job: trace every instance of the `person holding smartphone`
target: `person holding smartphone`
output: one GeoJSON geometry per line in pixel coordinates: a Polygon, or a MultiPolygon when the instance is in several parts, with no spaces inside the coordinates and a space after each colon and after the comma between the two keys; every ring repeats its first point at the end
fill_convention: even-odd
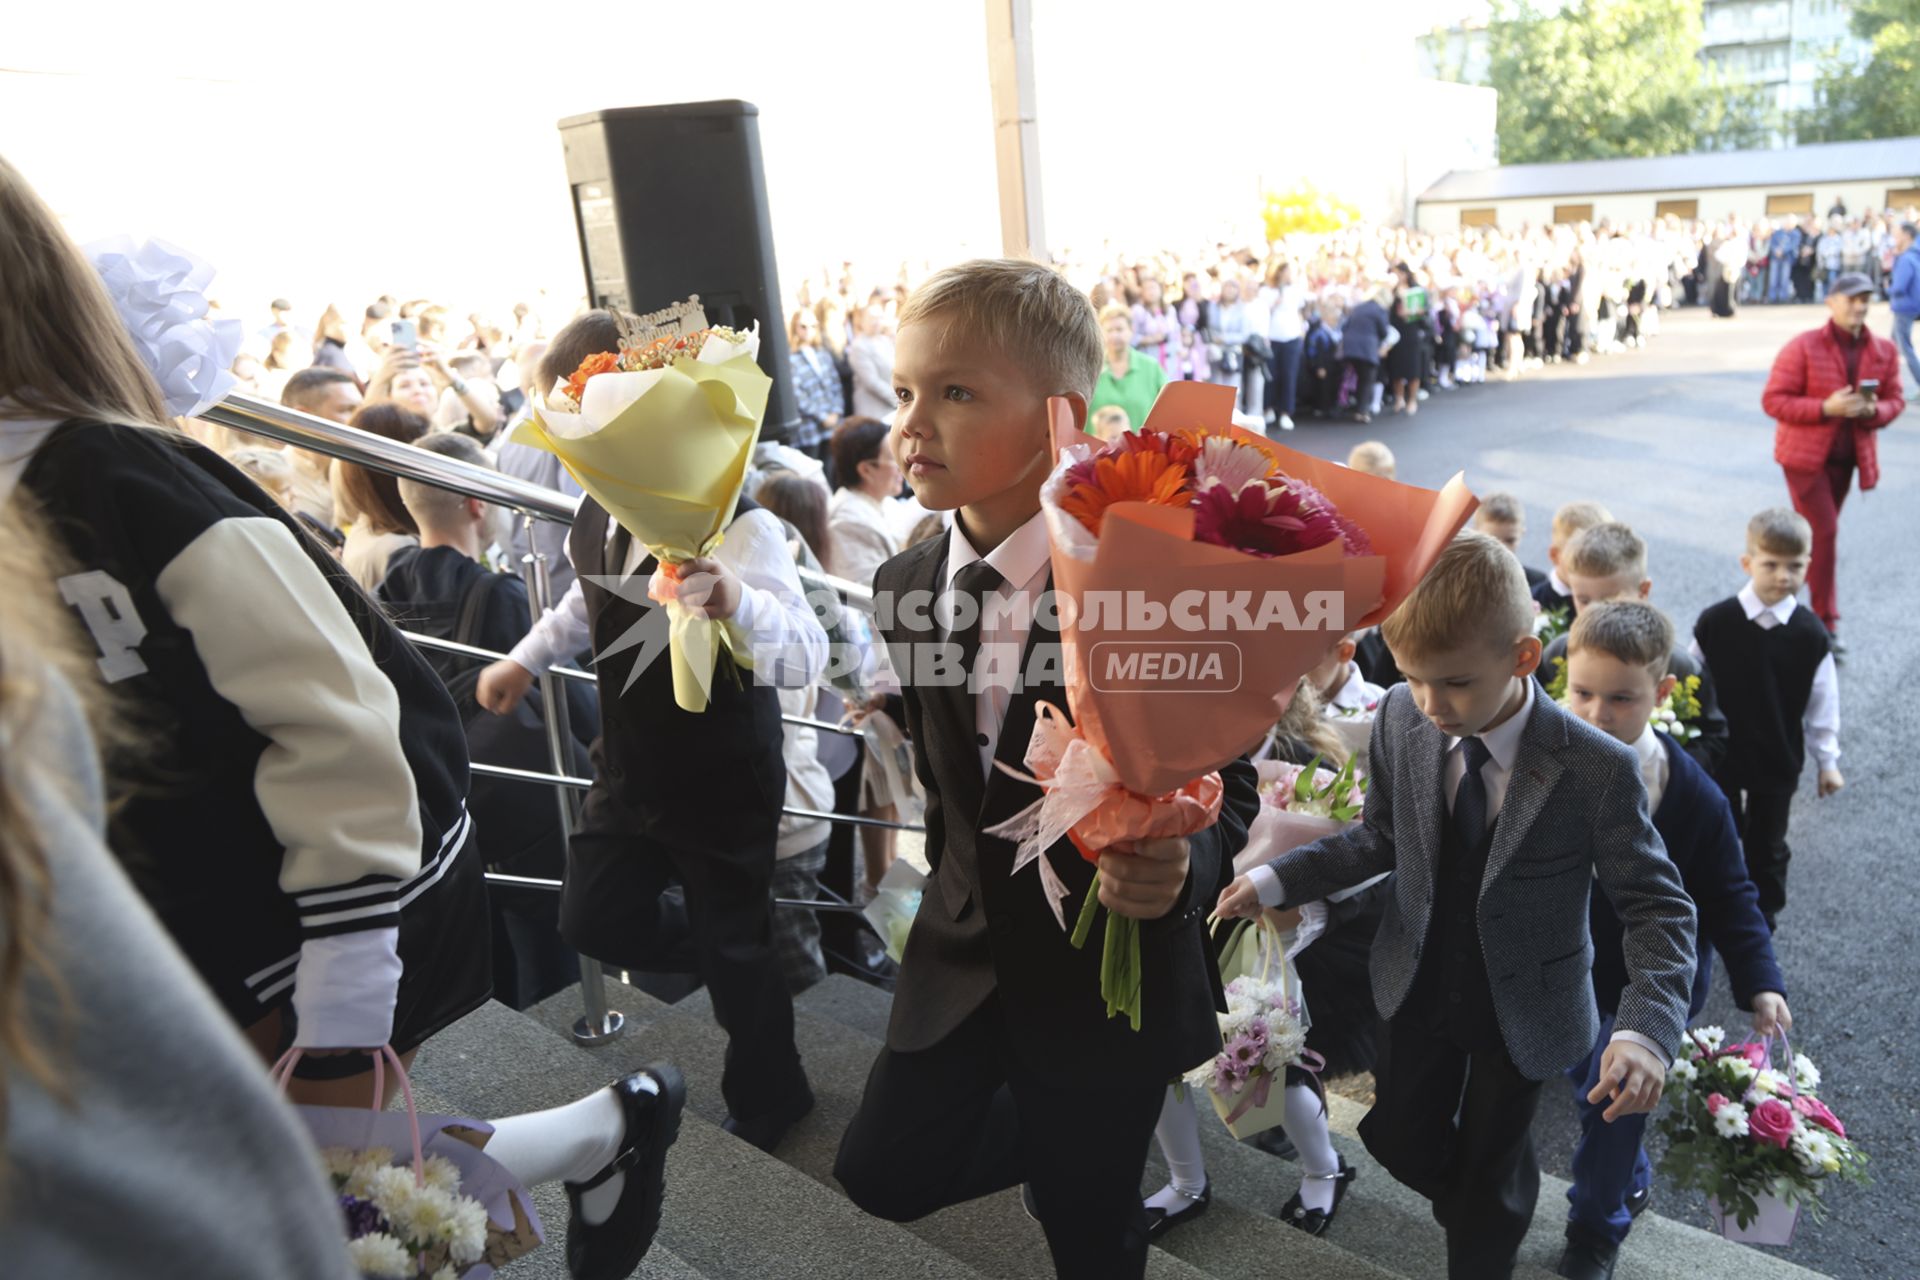
{"type": "Polygon", "coordinates": [[[1830,318],[1823,327],[1795,336],[1777,355],[1761,402],[1776,424],[1774,456],[1783,469],[1794,507],[1813,527],[1813,543],[1807,580],[1812,610],[1829,631],[1831,649],[1837,657],[1846,653],[1838,635],[1839,613],[1835,580],[1837,517],[1858,470],[1862,492],[1874,488],[1879,480],[1876,434],[1904,410],[1895,345],[1867,330],[1866,321],[1874,288],[1866,274],[1848,271],[1835,279],[1825,299],[1830,318]]]}

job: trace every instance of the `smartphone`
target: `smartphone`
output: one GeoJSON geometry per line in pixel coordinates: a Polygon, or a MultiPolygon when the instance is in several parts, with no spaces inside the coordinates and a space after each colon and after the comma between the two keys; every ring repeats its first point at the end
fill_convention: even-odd
{"type": "Polygon", "coordinates": [[[1866,379],[1859,383],[1858,390],[1860,394],[1869,398],[1877,398],[1880,383],[1875,379],[1866,379]]]}
{"type": "Polygon", "coordinates": [[[392,328],[392,345],[405,349],[417,349],[419,341],[416,322],[411,319],[401,319],[394,322],[392,328]]]}

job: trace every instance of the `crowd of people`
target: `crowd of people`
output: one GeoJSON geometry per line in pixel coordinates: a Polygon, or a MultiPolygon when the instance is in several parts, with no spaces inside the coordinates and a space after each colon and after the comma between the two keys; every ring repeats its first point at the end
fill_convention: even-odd
{"type": "MultiPolygon", "coordinates": [[[[0,162],[0,269],[31,284],[0,318],[0,555],[35,603],[0,620],[0,744],[33,732],[61,763],[50,773],[13,749],[0,762],[0,1055],[13,1067],[7,1159],[41,1174],[7,1229],[38,1274],[113,1275],[75,1210],[114,1161],[205,1162],[207,1205],[125,1203],[124,1248],[236,1210],[277,1222],[198,1274],[347,1276],[336,1201],[259,1069],[289,1051],[297,1101],[366,1104],[369,1047],[411,1054],[493,993],[525,1006],[570,981],[574,951],[626,969],[697,974],[730,1044],[721,1084],[729,1134],[771,1152],[816,1103],[794,1042],[792,996],[827,972],[819,918],[773,901],[823,895],[835,812],[925,825],[928,881],[904,961],[851,957],[897,985],[892,1025],[834,1170],[856,1205],[900,1221],[1022,1182],[1061,1276],[1141,1276],[1149,1240],[1201,1218],[1211,1200],[1192,1104],[1165,1082],[1220,1046],[1208,911],[1319,928],[1297,959],[1316,1011],[1305,1043],[1334,1072],[1375,1071],[1377,1100],[1361,1135],[1392,1175],[1434,1200],[1454,1276],[1510,1274],[1539,1189],[1528,1127],[1546,1082],[1566,1077],[1584,1124],[1561,1276],[1605,1277],[1652,1188],[1640,1137],[1685,1024],[1704,1005],[1710,944],[1762,1036],[1792,1025],[1771,940],[1787,904],[1786,813],[1809,755],[1821,797],[1841,790],[1832,518],[1768,508],[1728,542],[1748,581],[1686,630],[1654,605],[1646,541],[1595,501],[1558,510],[1545,571],[1521,567],[1522,505],[1496,493],[1383,626],[1342,636],[1300,686],[1262,753],[1303,766],[1349,760],[1371,779],[1366,822],[1258,867],[1235,867],[1260,804],[1255,761],[1229,764],[1213,827],[1099,854],[1099,902],[1140,922],[1154,1012],[1142,1031],[1101,1015],[1091,967],[1040,907],[982,878],[1031,787],[991,768],[1003,729],[1060,689],[892,687],[878,655],[920,625],[821,606],[801,575],[821,570],[862,587],[1037,595],[1048,564],[1034,432],[1060,376],[1093,435],[1135,432],[1168,381],[1230,385],[1243,424],[1283,432],[1301,415],[1415,414],[1432,393],[1641,346],[1669,307],[1717,302],[1713,263],[1762,229],[1685,223],[1428,233],[1374,225],[1241,250],[974,263],[880,281],[807,279],[786,319],[798,429],[761,445],[723,542],[675,570],[681,606],[723,625],[754,678],[716,682],[697,715],[624,639],[650,607],[606,585],[659,567],[591,496],[571,528],[529,528],[484,501],[212,426],[165,399],[97,276],[24,181],[0,162]],[[113,1008],[175,1086],[212,1071],[263,1146],[198,1133],[127,1079],[87,1097],[95,1154],[69,1159],[60,1082],[42,1049],[60,1040],[58,1001],[21,1002],[60,987],[42,948],[84,937],[180,997],[142,1011],[115,1000],[112,966],[74,971],[88,1013],[113,1008]],[[545,792],[469,773],[468,761],[550,768],[542,674],[588,662],[617,697],[568,690],[570,773],[594,780],[569,843],[545,792]],[[545,551],[557,599],[538,616],[507,563],[545,551]],[[481,869],[567,881],[559,898],[488,895],[481,869]],[[1553,927],[1480,934],[1483,877],[1503,908],[1553,927]],[[406,645],[400,628],[508,655],[486,663],[406,645]],[[1652,728],[1679,681],[1694,700],[1685,741],[1652,728]],[[1170,1180],[1142,1203],[1144,1151],[1157,1138],[1170,1180]],[[102,941],[69,895],[133,926],[102,941]],[[139,706],[124,719],[159,737],[125,749],[112,709],[139,706]],[[1495,957],[1541,979],[1503,988],[1495,957]],[[1019,318],[990,341],[982,316],[1019,318]]],[[[524,307],[506,324],[388,297],[301,329],[282,298],[231,369],[244,388],[435,455],[578,493],[552,455],[513,439],[513,428],[584,361],[620,349],[620,320],[589,309],[554,327],[524,307]]],[[[684,1084],[662,1064],[548,1112],[495,1119],[487,1150],[524,1182],[566,1186],[568,1269],[586,1280],[631,1274],[656,1229],[684,1084]]],[[[1868,482],[1873,436],[1903,409],[1891,346],[1862,332],[1867,297],[1884,287],[1900,308],[1912,230],[1896,228],[1880,275],[1823,271],[1838,371],[1777,368],[1767,398],[1787,468],[1868,482]]],[[[1278,1216],[1312,1235],[1332,1229],[1354,1172],[1333,1148],[1312,1081],[1288,1076],[1281,1125],[1298,1159],[1278,1216]]],[[[895,860],[888,828],[845,840],[846,898],[870,898],[895,860]]],[[[1365,441],[1348,465],[1392,477],[1391,451],[1365,441]]],[[[1085,894],[1094,870],[1062,841],[1055,861],[1085,894]]]]}

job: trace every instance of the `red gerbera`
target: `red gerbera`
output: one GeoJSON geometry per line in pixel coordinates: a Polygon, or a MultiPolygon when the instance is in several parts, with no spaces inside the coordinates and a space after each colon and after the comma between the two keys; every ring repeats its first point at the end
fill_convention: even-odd
{"type": "Polygon", "coordinates": [[[1235,495],[1219,484],[1201,490],[1195,501],[1194,539],[1266,558],[1297,553],[1341,539],[1346,555],[1367,555],[1371,548],[1363,531],[1341,515],[1317,488],[1290,477],[1280,476],[1263,483],[1248,483],[1235,495]]]}

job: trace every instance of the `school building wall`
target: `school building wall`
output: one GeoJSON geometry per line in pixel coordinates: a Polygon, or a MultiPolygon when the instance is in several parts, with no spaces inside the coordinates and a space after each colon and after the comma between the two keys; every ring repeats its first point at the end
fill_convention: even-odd
{"type": "Polygon", "coordinates": [[[1766,186],[1596,194],[1569,193],[1551,197],[1497,200],[1419,201],[1415,219],[1421,231],[1450,232],[1479,218],[1504,228],[1579,220],[1555,217],[1556,210],[1591,205],[1591,222],[1607,220],[1617,226],[1651,220],[1669,202],[1695,201],[1694,216],[1712,222],[1734,217],[1748,221],[1769,215],[1770,200],[1777,211],[1788,197],[1811,196],[1807,203],[1815,215],[1823,218],[1838,197],[1851,214],[1885,207],[1890,192],[1905,192],[1907,202],[1920,203],[1914,176],[1904,176],[1839,183],[1773,184],[1766,186]]]}

